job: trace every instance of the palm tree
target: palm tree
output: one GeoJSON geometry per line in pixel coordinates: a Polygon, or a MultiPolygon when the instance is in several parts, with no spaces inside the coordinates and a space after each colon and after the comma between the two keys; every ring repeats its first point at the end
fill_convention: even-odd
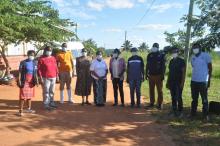
{"type": "Polygon", "coordinates": [[[133,44],[130,44],[132,43],[128,40],[127,39],[121,47],[124,49],[122,50],[129,51],[133,46],[133,44]]]}
{"type": "Polygon", "coordinates": [[[145,51],[149,50],[149,46],[144,42],[141,44],[140,45],[138,49],[141,51],[145,51]]]}

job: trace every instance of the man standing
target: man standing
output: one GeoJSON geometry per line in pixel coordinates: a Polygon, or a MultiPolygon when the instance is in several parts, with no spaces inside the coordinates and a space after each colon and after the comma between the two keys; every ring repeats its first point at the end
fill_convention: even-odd
{"type": "Polygon", "coordinates": [[[130,89],[131,107],[134,107],[135,103],[134,96],[135,89],[136,90],[137,106],[139,108],[140,108],[141,102],[141,84],[144,79],[144,63],[142,57],[138,56],[137,53],[137,48],[132,48],[131,50],[132,56],[128,59],[127,72],[127,83],[129,83],[130,89]]]}
{"type": "Polygon", "coordinates": [[[155,87],[156,85],[158,96],[157,105],[157,109],[161,110],[162,106],[163,98],[163,93],[162,89],[163,87],[163,83],[165,71],[165,55],[160,52],[159,51],[159,45],[158,43],[154,43],[152,49],[151,48],[151,53],[149,53],[147,57],[146,74],[146,79],[149,79],[150,105],[146,107],[146,109],[155,107],[154,106],[155,100],[155,87]]]}
{"type": "Polygon", "coordinates": [[[184,59],[180,58],[179,55],[179,49],[175,47],[173,47],[172,50],[172,58],[169,64],[169,71],[168,76],[167,85],[166,85],[170,92],[172,99],[172,107],[174,116],[179,117],[182,115],[183,105],[182,97],[182,93],[184,85],[185,79],[185,75],[186,67],[184,59]]]}
{"type": "Polygon", "coordinates": [[[124,106],[124,93],[123,89],[124,73],[126,68],[126,64],[124,59],[119,57],[120,53],[120,51],[119,49],[115,49],[113,52],[113,55],[110,61],[110,65],[109,68],[111,75],[112,82],[114,91],[114,102],[113,106],[117,106],[118,104],[118,89],[119,89],[121,100],[121,106],[124,106]]]}
{"type": "Polygon", "coordinates": [[[208,111],[208,88],[210,87],[210,83],[212,74],[212,63],[211,58],[209,54],[201,51],[201,46],[198,44],[194,44],[192,47],[193,52],[194,56],[193,54],[191,61],[192,69],[191,89],[192,98],[191,109],[191,118],[192,118],[196,115],[198,102],[199,94],[201,95],[203,107],[203,114],[204,118],[208,121],[209,120],[208,111]]]}
{"type": "Polygon", "coordinates": [[[60,103],[64,103],[64,87],[66,83],[68,96],[68,101],[69,103],[73,103],[72,98],[71,84],[73,72],[73,66],[74,68],[73,61],[73,57],[71,52],[69,51],[67,51],[67,45],[68,44],[64,43],[62,45],[62,50],[61,52],[57,54],[57,62],[59,70],[60,84],[60,103]]]}

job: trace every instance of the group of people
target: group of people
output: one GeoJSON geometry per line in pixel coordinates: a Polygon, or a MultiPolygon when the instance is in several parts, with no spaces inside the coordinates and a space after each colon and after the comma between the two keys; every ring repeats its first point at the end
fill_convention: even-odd
{"type": "MultiPolygon", "coordinates": [[[[91,105],[88,98],[91,93],[91,87],[93,84],[94,100],[95,106],[104,106],[106,102],[107,84],[107,77],[108,71],[110,71],[114,94],[114,106],[118,106],[118,91],[119,91],[121,102],[121,106],[125,107],[123,85],[125,78],[125,74],[127,75],[126,80],[130,88],[130,106],[141,108],[141,84],[145,79],[149,81],[150,104],[144,108],[149,109],[154,108],[155,104],[158,110],[162,110],[163,100],[163,84],[166,68],[166,55],[159,50],[159,43],[154,43],[150,52],[147,57],[147,63],[145,68],[144,62],[142,57],[138,55],[138,48],[132,48],[131,51],[132,55],[127,62],[120,56],[120,49],[115,49],[109,63],[109,69],[102,55],[102,51],[96,51],[96,58],[90,62],[86,49],[82,49],[81,53],[81,57],[76,58],[76,68],[77,78],[75,92],[76,95],[82,96],[82,105],[86,104],[91,105]],[[155,103],[155,85],[157,90],[158,96],[157,103],[155,103]],[[136,101],[135,98],[135,92],[136,94],[136,101]]],[[[66,84],[68,99],[68,103],[73,103],[72,94],[71,82],[73,75],[74,65],[72,53],[67,50],[67,43],[62,43],[62,49],[56,56],[52,56],[52,49],[50,46],[45,48],[42,56],[35,62],[35,52],[31,49],[27,54],[28,58],[20,63],[18,84],[20,88],[20,106],[19,115],[22,116],[25,100],[28,104],[28,109],[25,111],[31,113],[35,112],[31,108],[31,100],[34,96],[34,86],[40,83],[42,84],[44,105],[45,109],[50,110],[57,108],[57,106],[54,101],[54,93],[56,84],[56,80],[60,82],[60,104],[64,103],[64,88],[66,84]]],[[[191,93],[192,93],[191,117],[196,116],[199,95],[201,95],[203,106],[203,114],[206,119],[208,118],[208,90],[210,83],[212,72],[212,64],[210,55],[202,51],[200,44],[194,44],[192,47],[193,55],[191,60],[192,68],[191,93]]],[[[183,107],[182,92],[184,87],[186,67],[185,61],[180,57],[179,48],[173,47],[172,50],[172,58],[168,66],[169,69],[166,87],[170,90],[172,102],[172,113],[176,116],[182,116],[183,107]]]]}

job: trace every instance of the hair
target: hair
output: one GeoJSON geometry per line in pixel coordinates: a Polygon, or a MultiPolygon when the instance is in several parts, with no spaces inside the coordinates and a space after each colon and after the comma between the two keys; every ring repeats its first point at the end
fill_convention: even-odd
{"type": "Polygon", "coordinates": [[[102,54],[102,51],[98,50],[96,53],[96,55],[102,54]]]}
{"type": "Polygon", "coordinates": [[[67,45],[67,43],[63,43],[62,46],[62,47],[66,47],[67,45]]]}
{"type": "Polygon", "coordinates": [[[43,53],[45,56],[46,51],[50,51],[51,47],[50,46],[46,46],[44,49],[43,53]]]}
{"type": "Polygon", "coordinates": [[[192,46],[192,48],[197,48],[195,47],[201,48],[201,45],[198,43],[194,43],[192,46]]]}
{"type": "Polygon", "coordinates": [[[35,56],[35,51],[33,50],[28,50],[27,53],[28,56],[32,54],[32,52],[35,56]]]}
{"type": "Polygon", "coordinates": [[[119,49],[117,48],[115,49],[114,49],[113,53],[117,53],[120,54],[121,53],[119,49]]]}
{"type": "Polygon", "coordinates": [[[154,47],[159,48],[159,44],[158,43],[154,43],[153,46],[154,47]]]}

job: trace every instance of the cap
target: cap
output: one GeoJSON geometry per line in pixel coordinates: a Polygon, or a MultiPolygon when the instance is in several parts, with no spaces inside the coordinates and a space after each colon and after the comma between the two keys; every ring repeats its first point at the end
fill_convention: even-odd
{"type": "Polygon", "coordinates": [[[139,50],[135,47],[133,47],[132,49],[131,47],[131,52],[137,52],[139,50]]]}
{"type": "Polygon", "coordinates": [[[158,43],[154,43],[153,46],[154,47],[159,48],[159,44],[158,43]]]}
{"type": "Polygon", "coordinates": [[[121,53],[119,49],[117,48],[115,49],[114,49],[113,53],[121,54],[119,53],[121,53]]]}

